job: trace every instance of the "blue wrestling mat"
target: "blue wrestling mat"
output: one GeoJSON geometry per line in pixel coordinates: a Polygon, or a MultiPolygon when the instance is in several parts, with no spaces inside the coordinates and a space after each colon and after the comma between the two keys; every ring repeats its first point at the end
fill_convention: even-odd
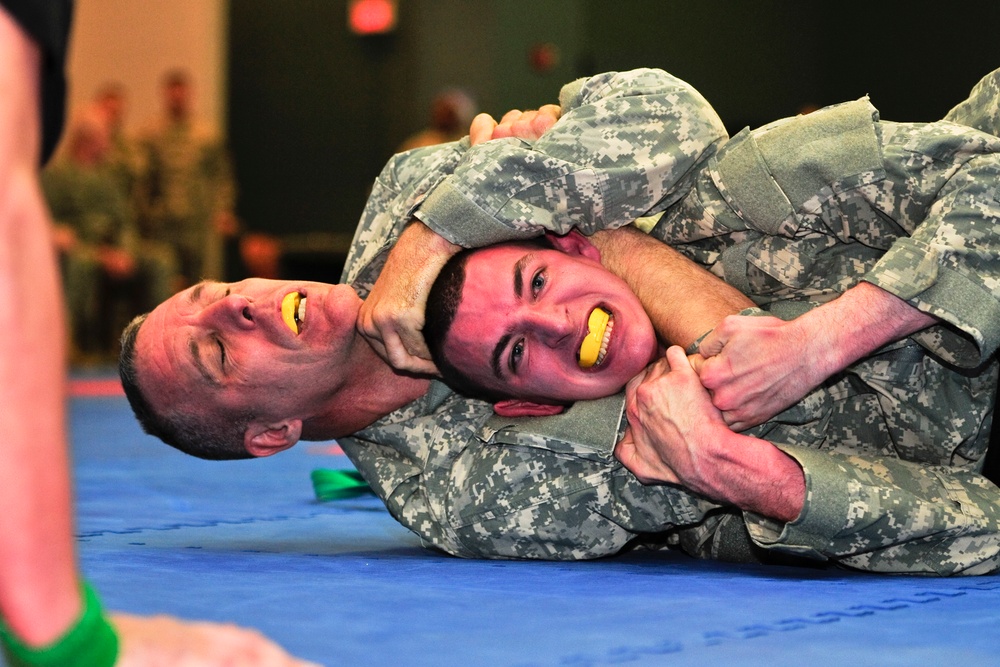
{"type": "Polygon", "coordinates": [[[182,455],[140,432],[123,397],[91,388],[71,401],[81,565],[109,608],[143,614],[164,613],[257,627],[296,655],[328,665],[459,666],[720,665],[999,665],[1000,653],[1000,576],[949,579],[864,575],[836,570],[739,566],[696,561],[677,554],[642,552],[602,561],[577,563],[465,561],[430,552],[391,518],[377,499],[367,496],[325,503],[315,501],[309,474],[315,468],[351,468],[334,444],[304,444],[266,461],[205,462],[182,455]]]}

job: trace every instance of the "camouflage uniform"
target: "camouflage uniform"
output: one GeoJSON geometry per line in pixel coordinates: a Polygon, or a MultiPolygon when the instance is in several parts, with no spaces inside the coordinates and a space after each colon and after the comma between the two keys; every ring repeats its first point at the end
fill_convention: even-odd
{"type": "Polygon", "coordinates": [[[808,493],[800,518],[787,524],[717,506],[673,486],[642,486],[612,458],[613,445],[623,425],[621,396],[578,404],[562,418],[501,420],[484,403],[460,398],[438,384],[426,396],[341,443],[397,519],[435,546],[460,556],[574,559],[613,554],[634,540],[677,546],[694,555],[744,561],[801,556],[873,571],[978,574],[1000,567],[1000,492],[978,473],[989,433],[996,382],[997,304],[997,242],[989,232],[997,222],[998,140],[950,124],[910,125],[880,122],[866,99],[728,141],[712,107],[686,84],[660,71],[599,75],[563,90],[563,120],[538,141],[499,140],[470,149],[465,142],[395,156],[376,182],[343,277],[366,296],[395,237],[414,215],[454,241],[470,246],[574,226],[590,231],[653,215],[652,232],[744,289],[766,310],[791,317],[864,279],[884,287],[948,322],[891,346],[834,379],[752,434],[765,436],[801,463],[808,493]],[[762,165],[771,165],[779,190],[756,184],[762,165]],[[958,374],[927,352],[974,369],[958,374]],[[806,169],[794,149],[804,145],[810,162],[806,169]]]}
{"type": "Polygon", "coordinates": [[[143,236],[148,239],[170,244],[179,258],[183,275],[187,284],[192,284],[204,278],[217,279],[222,278],[222,247],[220,238],[214,227],[214,216],[221,212],[232,212],[235,199],[235,185],[228,153],[220,138],[210,129],[194,122],[174,122],[164,120],[155,128],[146,132],[141,139],[145,167],[140,189],[140,211],[143,236]]]}
{"type": "Polygon", "coordinates": [[[74,340],[84,352],[108,351],[114,340],[112,323],[104,321],[109,315],[103,310],[104,301],[111,296],[111,290],[126,291],[135,297],[130,316],[146,311],[171,295],[177,268],[172,254],[167,250],[148,247],[138,238],[134,214],[113,173],[106,167],[82,167],[65,156],[52,162],[42,173],[41,182],[47,203],[55,222],[73,229],[77,242],[60,260],[67,308],[74,340]],[[112,283],[106,279],[98,254],[103,245],[128,252],[136,260],[136,274],[131,281],[112,283]]]}

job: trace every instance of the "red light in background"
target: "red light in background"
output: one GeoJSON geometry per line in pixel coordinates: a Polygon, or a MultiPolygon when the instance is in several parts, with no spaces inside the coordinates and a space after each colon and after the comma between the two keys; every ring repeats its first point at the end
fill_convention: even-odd
{"type": "Polygon", "coordinates": [[[396,24],[396,0],[350,0],[348,7],[348,24],[351,31],[359,35],[379,34],[392,31],[396,24]]]}

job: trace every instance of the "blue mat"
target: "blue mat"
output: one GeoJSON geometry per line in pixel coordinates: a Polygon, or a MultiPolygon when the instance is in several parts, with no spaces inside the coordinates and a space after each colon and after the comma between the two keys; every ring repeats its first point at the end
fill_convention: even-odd
{"type": "Polygon", "coordinates": [[[595,562],[571,563],[463,561],[421,548],[418,539],[397,524],[373,496],[320,504],[314,500],[309,474],[314,467],[349,468],[350,462],[326,444],[305,444],[268,460],[214,463],[189,458],[140,433],[123,398],[75,398],[71,406],[78,503],[78,528],[81,566],[111,608],[138,613],[166,613],[256,627],[299,656],[328,665],[474,666],[703,665],[936,665],[949,664],[1000,665],[1000,576],[951,579],[864,575],[830,569],[738,566],[696,561],[677,554],[641,552],[595,562]]]}

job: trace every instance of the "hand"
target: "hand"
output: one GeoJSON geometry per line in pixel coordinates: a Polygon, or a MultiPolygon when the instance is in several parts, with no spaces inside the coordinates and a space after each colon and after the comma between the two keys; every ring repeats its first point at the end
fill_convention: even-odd
{"type": "Polygon", "coordinates": [[[680,347],[674,346],[667,350],[666,359],[656,363],[626,387],[626,408],[631,430],[615,449],[615,456],[644,483],[676,483],[711,500],[761,514],[782,521],[792,521],[801,513],[806,495],[804,474],[795,460],[767,441],[735,433],[726,426],[680,347]]]}
{"type": "Polygon", "coordinates": [[[764,422],[800,400],[826,377],[821,373],[817,379],[814,372],[819,366],[810,350],[812,341],[805,337],[795,320],[788,322],[772,317],[746,316],[731,316],[726,318],[701,341],[699,347],[700,357],[693,363],[704,387],[711,393],[714,406],[720,410],[726,423],[734,430],[739,431],[764,422]]]}
{"type": "Polygon", "coordinates": [[[429,291],[441,268],[461,248],[444,239],[418,221],[413,221],[405,230],[390,253],[385,265],[371,292],[360,309],[357,325],[358,331],[367,338],[376,353],[396,369],[418,373],[433,374],[437,372],[423,337],[424,312],[429,291]]]}
{"type": "Polygon", "coordinates": [[[725,421],[736,431],[764,422],[800,400],[825,380],[881,347],[934,324],[937,320],[877,286],[862,281],[834,299],[788,322],[771,317],[728,317],[700,342],[699,351],[706,359],[694,365],[703,384],[712,393],[714,405],[722,411],[725,421]]]}
{"type": "Polygon", "coordinates": [[[665,356],[630,381],[626,388],[626,409],[631,431],[616,447],[615,456],[643,483],[679,483],[692,490],[700,492],[710,491],[704,479],[702,459],[707,450],[703,445],[714,444],[718,439],[715,434],[720,431],[729,431],[680,347],[671,346],[665,356]]]}
{"type": "Polygon", "coordinates": [[[258,632],[235,626],[203,622],[184,622],[168,616],[144,617],[115,613],[111,617],[120,637],[120,652],[116,667],[217,667],[221,665],[239,665],[243,667],[321,667],[314,663],[296,659],[258,632]]]}
{"type": "Polygon", "coordinates": [[[549,104],[541,107],[537,110],[522,111],[518,110],[511,110],[504,115],[499,124],[488,114],[479,114],[473,121],[470,127],[470,143],[474,146],[492,139],[515,137],[531,141],[537,140],[546,131],[554,125],[561,115],[561,108],[557,105],[549,104]]]}

